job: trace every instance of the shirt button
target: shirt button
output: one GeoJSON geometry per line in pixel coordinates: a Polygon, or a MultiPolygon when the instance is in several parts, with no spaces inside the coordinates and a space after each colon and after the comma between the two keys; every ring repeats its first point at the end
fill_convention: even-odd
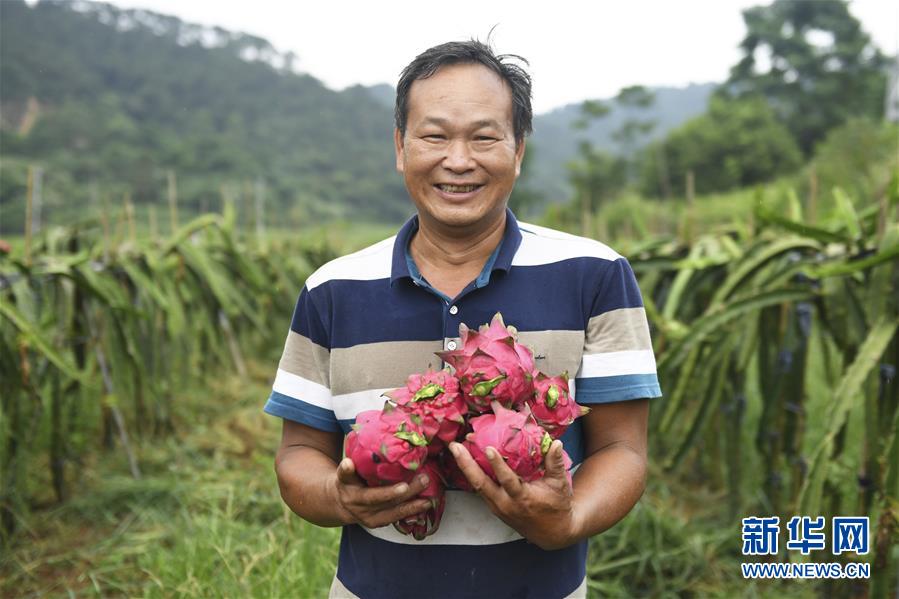
{"type": "Polygon", "coordinates": [[[456,342],[452,340],[447,343],[447,349],[451,350],[455,350],[457,346],[456,342]]]}
{"type": "Polygon", "coordinates": [[[449,313],[453,315],[456,315],[458,312],[459,311],[457,306],[455,305],[454,305],[449,308],[449,313]]]}

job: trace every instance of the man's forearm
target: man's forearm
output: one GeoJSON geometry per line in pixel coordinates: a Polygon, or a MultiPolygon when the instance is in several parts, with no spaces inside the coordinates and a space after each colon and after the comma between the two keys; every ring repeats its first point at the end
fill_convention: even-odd
{"type": "Polygon", "coordinates": [[[282,498],[291,510],[304,519],[319,526],[328,527],[340,526],[349,523],[348,515],[342,510],[335,496],[334,480],[337,466],[331,458],[314,448],[301,446],[282,449],[276,461],[276,472],[282,498]]]}
{"type": "Polygon", "coordinates": [[[646,471],[646,456],[623,443],[616,443],[597,451],[586,459],[577,470],[574,480],[574,496],[573,503],[575,526],[572,543],[600,533],[610,528],[628,514],[641,496],[645,487],[646,471]]]}

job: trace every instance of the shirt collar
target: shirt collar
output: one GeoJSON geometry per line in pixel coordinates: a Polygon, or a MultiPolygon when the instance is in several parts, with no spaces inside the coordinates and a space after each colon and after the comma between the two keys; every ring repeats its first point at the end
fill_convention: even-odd
{"type": "MultiPolygon", "coordinates": [[[[522,237],[517,221],[511,210],[507,206],[506,211],[506,220],[504,233],[499,245],[488,260],[477,280],[478,287],[485,285],[493,271],[500,270],[508,272],[511,267],[513,258],[520,245],[522,237]]],[[[412,278],[407,259],[409,244],[419,226],[418,214],[411,217],[401,228],[398,232],[394,243],[390,284],[392,285],[401,278],[412,278]]]]}

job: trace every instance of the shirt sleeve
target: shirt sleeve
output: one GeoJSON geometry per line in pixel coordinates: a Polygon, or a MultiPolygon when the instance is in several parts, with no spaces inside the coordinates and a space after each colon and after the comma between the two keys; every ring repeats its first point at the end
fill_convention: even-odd
{"type": "Polygon", "coordinates": [[[307,287],[304,287],[297,301],[284,349],[278,368],[272,391],[264,407],[266,413],[310,426],[317,429],[332,432],[341,431],[340,425],[333,410],[333,402],[330,387],[330,345],[328,329],[324,324],[307,287]]]}
{"type": "Polygon", "coordinates": [[[600,275],[598,289],[592,304],[585,333],[585,344],[581,363],[575,378],[575,396],[578,403],[585,404],[604,403],[661,396],[647,320],[636,278],[626,258],[619,258],[606,264],[606,271],[600,275]]]}

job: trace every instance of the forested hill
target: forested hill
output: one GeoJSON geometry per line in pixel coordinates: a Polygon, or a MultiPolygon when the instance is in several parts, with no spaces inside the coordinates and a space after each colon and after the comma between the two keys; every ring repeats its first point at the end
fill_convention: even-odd
{"type": "Polygon", "coordinates": [[[323,212],[397,219],[410,212],[401,178],[395,172],[391,145],[392,111],[361,87],[334,92],[312,77],[293,72],[291,55],[280,55],[265,40],[242,34],[188,24],[172,17],[87,2],[41,2],[32,7],[16,0],[0,1],[0,97],[2,101],[3,203],[8,204],[25,177],[15,158],[40,161],[45,171],[45,195],[50,203],[54,194],[81,195],[95,181],[101,191],[129,187],[136,203],[165,199],[167,169],[176,170],[180,198],[185,202],[214,207],[220,200],[222,183],[236,196],[259,178],[264,179],[269,205],[291,210],[296,218],[319,216],[323,212]]]}
{"type": "MultiPolygon", "coordinates": [[[[80,0],[27,5],[21,0],[0,0],[0,212],[0,231],[21,231],[28,164],[41,167],[44,215],[80,212],[88,202],[119,201],[128,192],[137,207],[166,199],[168,171],[175,172],[180,205],[189,210],[216,209],[226,196],[245,206],[263,181],[269,224],[292,225],[333,216],[399,221],[412,211],[400,176],[395,171],[391,140],[393,92],[391,85],[357,86],[338,92],[294,68],[295,55],[277,52],[264,38],[186,23],[174,17],[80,0]]],[[[535,117],[535,133],[530,143],[528,174],[519,187],[541,193],[536,202],[569,200],[565,163],[573,158],[580,135],[614,151],[608,132],[621,119],[615,114],[580,133],[570,127],[580,114],[577,105],[535,117]]],[[[711,85],[660,92],[650,115],[657,122],[654,137],[703,110],[711,85]]]]}

